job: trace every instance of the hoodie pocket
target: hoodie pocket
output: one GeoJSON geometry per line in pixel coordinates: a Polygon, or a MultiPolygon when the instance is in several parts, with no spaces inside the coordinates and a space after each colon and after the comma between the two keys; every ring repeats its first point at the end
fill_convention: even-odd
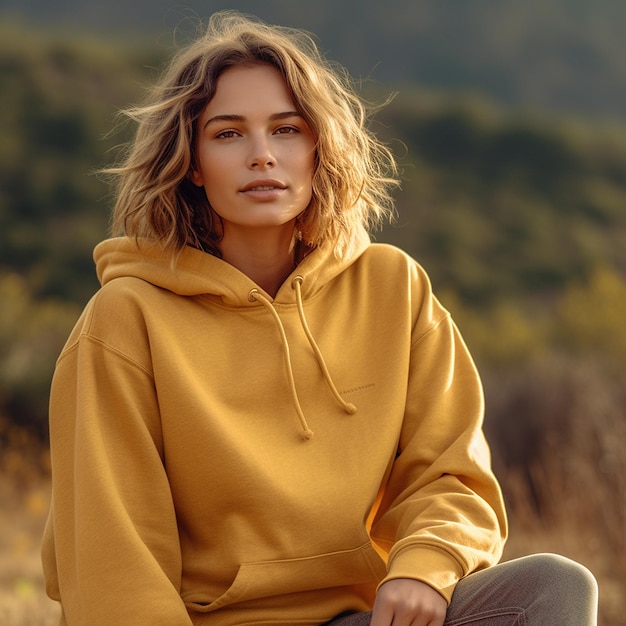
{"type": "Polygon", "coordinates": [[[258,599],[344,586],[369,583],[376,584],[386,575],[386,566],[369,542],[354,549],[295,559],[241,563],[232,585],[218,598],[211,600],[202,592],[188,592],[183,599],[188,609],[198,612],[210,612],[229,605],[258,599]]]}

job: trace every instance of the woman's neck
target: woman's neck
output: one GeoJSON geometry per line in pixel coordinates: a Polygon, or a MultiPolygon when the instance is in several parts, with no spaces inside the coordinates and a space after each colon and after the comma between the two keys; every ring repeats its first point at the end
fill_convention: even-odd
{"type": "Polygon", "coordinates": [[[279,232],[273,228],[270,233],[260,229],[251,236],[243,237],[239,236],[233,237],[226,233],[220,244],[223,259],[244,273],[273,298],[285,280],[294,269],[299,259],[296,258],[298,248],[293,229],[279,232]]]}

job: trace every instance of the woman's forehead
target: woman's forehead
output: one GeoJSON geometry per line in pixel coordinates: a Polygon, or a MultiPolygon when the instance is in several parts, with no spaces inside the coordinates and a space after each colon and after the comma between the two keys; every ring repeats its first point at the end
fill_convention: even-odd
{"type": "Polygon", "coordinates": [[[229,68],[222,73],[217,80],[215,92],[205,109],[203,117],[205,121],[211,117],[218,115],[244,115],[253,111],[266,110],[270,115],[297,110],[290,90],[280,71],[272,66],[264,64],[251,66],[247,65],[235,66],[229,68]]]}

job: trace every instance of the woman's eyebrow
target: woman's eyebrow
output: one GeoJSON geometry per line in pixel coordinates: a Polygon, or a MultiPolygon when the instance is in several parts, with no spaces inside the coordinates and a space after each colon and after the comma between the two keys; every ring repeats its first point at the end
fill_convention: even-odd
{"type": "MultiPolygon", "coordinates": [[[[217,115],[210,118],[205,122],[204,127],[205,128],[213,123],[220,122],[237,122],[241,123],[246,121],[246,117],[242,115],[230,114],[225,114],[221,115],[217,115]]],[[[269,119],[270,121],[274,121],[296,117],[303,117],[298,111],[286,111],[283,112],[272,114],[269,119]]]]}

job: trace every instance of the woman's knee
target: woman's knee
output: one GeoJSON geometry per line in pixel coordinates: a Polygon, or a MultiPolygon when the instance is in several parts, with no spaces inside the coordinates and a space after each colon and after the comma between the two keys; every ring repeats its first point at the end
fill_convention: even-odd
{"type": "Polygon", "coordinates": [[[556,554],[542,553],[525,557],[519,561],[527,568],[528,580],[533,580],[544,588],[550,589],[554,593],[564,593],[570,596],[581,595],[588,598],[590,594],[597,595],[597,581],[591,572],[583,565],[566,557],[556,554]]]}
{"type": "Polygon", "coordinates": [[[528,623],[533,624],[560,623],[585,626],[594,626],[597,622],[598,598],[598,587],[596,579],[586,567],[568,558],[554,554],[537,554],[521,559],[523,567],[527,568],[526,575],[527,580],[532,581],[535,597],[527,608],[528,623]]]}
{"type": "Polygon", "coordinates": [[[559,555],[542,553],[511,560],[471,575],[459,583],[452,600],[452,619],[487,611],[495,614],[499,611],[515,608],[522,611],[528,624],[566,624],[574,626],[591,626],[596,624],[598,595],[596,580],[589,570],[577,562],[559,555]]]}

